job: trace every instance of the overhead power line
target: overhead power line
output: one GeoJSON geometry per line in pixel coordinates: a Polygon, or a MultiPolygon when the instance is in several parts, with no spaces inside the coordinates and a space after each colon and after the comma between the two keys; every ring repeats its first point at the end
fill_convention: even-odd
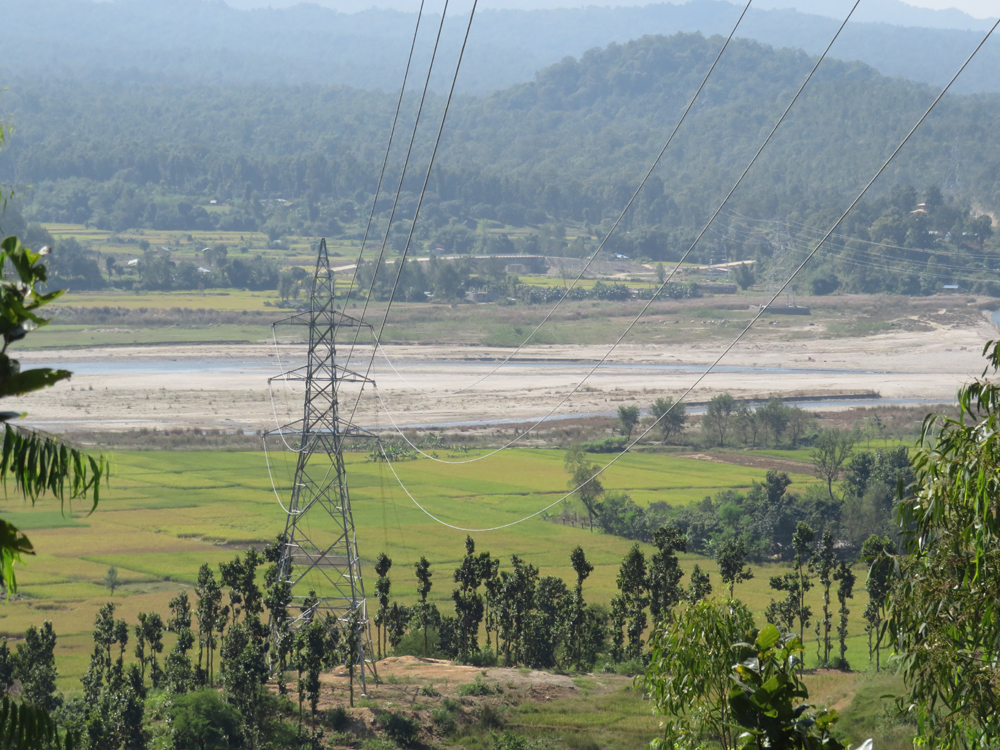
{"type": "Polygon", "coordinates": [[[926,119],[1000,24],[999,18],[990,28],[976,47],[915,124],[840,217],[775,293],[766,305],[762,305],[757,313],[739,334],[664,414],[659,417],[620,453],[597,471],[587,480],[545,507],[516,521],[488,528],[469,528],[452,525],[438,518],[418,503],[399,478],[384,452],[383,456],[406,494],[420,510],[438,523],[452,529],[465,532],[483,532],[499,530],[519,524],[544,513],[567,499],[604,473],[641,440],[706,378],[729,352],[737,345],[756,322],[777,299],[840,226],[849,214],[862,199],[920,126],[926,119]]]}
{"type": "MultiPolygon", "coordinates": [[[[425,457],[441,463],[459,464],[470,463],[485,459],[510,447],[532,432],[561,408],[605,362],[634,327],[670,282],[677,271],[690,255],[739,187],[790,112],[811,80],[849,20],[861,0],[856,1],[822,53],[768,134],[735,183],[686,251],[673,267],[660,285],[657,291],[644,306],[608,350],[579,382],[544,416],[502,446],[490,452],[474,458],[451,461],[434,457],[420,450],[400,431],[400,435],[416,450],[425,457]]],[[[391,417],[388,407],[383,400],[383,406],[391,417]]],[[[373,349],[371,362],[377,353],[373,349]]],[[[380,342],[380,335],[376,341],[376,347],[380,342]]]]}
{"type": "MultiPolygon", "coordinates": [[[[748,0],[744,8],[694,94],[686,106],[663,146],[655,158],[636,189],[612,226],[576,277],[544,317],[520,344],[492,370],[470,384],[454,391],[443,393],[433,392],[436,397],[447,398],[460,394],[483,382],[501,369],[527,345],[551,317],[584,276],[619,225],[645,185],[662,158],[708,81],[749,9],[753,0],[748,0]]],[[[399,374],[383,348],[382,353],[391,368],[399,374]]],[[[414,389],[424,393],[429,393],[418,388],[414,389]]]]}
{"type": "MultiPolygon", "coordinates": [[[[344,303],[344,308],[347,307],[360,269],[366,244],[372,224],[384,176],[386,171],[396,127],[399,117],[420,26],[425,0],[421,0],[412,40],[396,107],[392,122],[385,153],[370,211],[351,282],[348,288],[347,296],[344,303]]],[[[442,13],[442,24],[444,15],[442,13]]]]}
{"type": "MultiPolygon", "coordinates": [[[[375,262],[371,281],[359,319],[364,320],[371,298],[388,241],[394,217],[399,201],[428,91],[449,4],[449,0],[445,0],[435,41],[413,127],[390,212],[388,221],[377,258],[375,262]]],[[[349,368],[351,360],[360,332],[360,327],[356,332],[345,362],[345,367],[349,368]]],[[[360,268],[360,261],[355,267],[355,279],[360,268]]],[[[373,202],[373,213],[375,207],[373,202]]]]}
{"type": "MultiPolygon", "coordinates": [[[[404,248],[401,256],[391,292],[378,332],[375,339],[377,343],[381,340],[406,260],[434,164],[439,148],[465,51],[479,0],[473,0],[468,22],[436,137],[404,248]]],[[[363,388],[363,384],[347,422],[352,423],[359,404],[363,388]]],[[[374,348],[363,377],[367,378],[374,363],[375,353],[374,348]]],[[[356,332],[354,339],[356,344],[358,336],[356,332]]],[[[389,226],[387,227],[386,240],[388,237],[389,226]]],[[[349,367],[350,359],[349,353],[347,363],[349,367]]]]}
{"type": "MultiPolygon", "coordinates": [[[[998,253],[975,253],[960,251],[954,251],[947,248],[924,248],[903,246],[869,240],[846,234],[838,233],[832,236],[849,241],[881,248],[936,255],[954,256],[971,260],[980,260],[987,259],[994,260],[998,257],[998,253]]],[[[750,222],[772,224],[779,224],[789,228],[797,227],[800,234],[822,235],[822,231],[800,222],[794,222],[787,219],[783,220],[775,219],[762,219],[749,217],[730,209],[726,214],[750,222]]],[[[750,231],[748,227],[742,231],[750,231]]]]}

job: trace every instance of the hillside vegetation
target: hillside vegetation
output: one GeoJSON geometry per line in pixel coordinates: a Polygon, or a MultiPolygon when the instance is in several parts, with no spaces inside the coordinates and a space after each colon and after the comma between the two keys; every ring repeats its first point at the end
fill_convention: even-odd
{"type": "MultiPolygon", "coordinates": [[[[120,233],[145,229],[240,232],[264,231],[275,249],[287,248],[289,236],[362,239],[394,102],[392,95],[339,87],[217,87],[170,84],[117,85],[50,80],[15,81],[3,104],[23,133],[4,154],[0,169],[36,186],[26,194],[23,213],[35,221],[83,223],[120,233]]],[[[450,252],[515,253],[587,257],[610,227],[715,55],[720,39],[679,35],[644,38],[559,63],[540,72],[534,80],[485,97],[456,100],[415,233],[417,252],[440,248],[450,252]]],[[[955,96],[946,98],[825,250],[838,258],[809,270],[814,294],[838,290],[930,294],[946,284],[993,294],[997,261],[990,248],[991,219],[979,214],[996,209],[1000,186],[1000,157],[992,134],[1000,117],[1000,96],[955,96]]],[[[765,286],[781,277],[810,249],[930,102],[935,92],[926,86],[888,78],[863,65],[828,59],[694,256],[695,261],[754,259],[765,286]]],[[[676,140],[606,249],[655,262],[677,260],[765,137],[813,62],[802,53],[738,41],[728,50],[676,140]]],[[[388,239],[391,253],[405,245],[441,100],[431,97],[388,239]]],[[[279,268],[269,265],[200,278],[193,263],[181,288],[224,285],[275,289],[279,268]]],[[[398,139],[378,204],[372,239],[384,233],[404,150],[398,139]]],[[[162,289],[164,272],[150,260],[158,278],[144,287],[162,289]]]]}

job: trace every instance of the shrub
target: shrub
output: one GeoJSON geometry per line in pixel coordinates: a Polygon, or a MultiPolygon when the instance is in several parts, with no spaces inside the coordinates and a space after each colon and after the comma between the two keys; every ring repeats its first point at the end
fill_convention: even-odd
{"type": "Polygon", "coordinates": [[[350,725],[350,716],[346,708],[341,705],[327,711],[325,715],[326,723],[335,731],[344,731],[350,725]]]}
{"type": "Polygon", "coordinates": [[[504,709],[501,705],[494,703],[484,703],[476,710],[476,723],[482,730],[497,730],[502,729],[505,723],[504,709]]]}
{"type": "Polygon", "coordinates": [[[633,676],[645,673],[645,666],[641,659],[631,659],[625,661],[619,662],[613,665],[613,671],[617,674],[627,676],[633,676]]]}
{"type": "Polygon", "coordinates": [[[449,735],[455,732],[457,728],[456,716],[454,711],[441,706],[434,708],[431,712],[431,717],[437,730],[443,735],[449,735]]]}
{"type": "Polygon", "coordinates": [[[628,443],[626,437],[611,437],[601,441],[584,442],[581,446],[586,453],[619,453],[624,451],[628,443]]]}
{"type": "Polygon", "coordinates": [[[485,647],[464,655],[458,659],[458,663],[464,664],[477,667],[493,667],[497,665],[497,656],[491,647],[485,647]]]}
{"type": "Polygon", "coordinates": [[[385,712],[377,716],[377,722],[389,738],[400,748],[411,748],[419,745],[419,724],[414,720],[402,715],[391,712],[385,712]]]}
{"type": "Polygon", "coordinates": [[[217,691],[207,688],[178,696],[174,700],[171,712],[175,747],[179,750],[224,750],[239,746],[238,729],[240,722],[240,714],[235,708],[223,701],[217,691]]]}
{"type": "MultiPolygon", "coordinates": [[[[393,656],[413,656],[421,658],[425,657],[424,648],[424,638],[423,629],[419,627],[414,627],[407,632],[393,650],[393,656]]],[[[442,653],[438,646],[439,637],[437,628],[429,624],[427,637],[428,649],[426,654],[427,658],[445,658],[446,655],[442,653]]]]}
{"type": "Polygon", "coordinates": [[[531,750],[532,744],[525,738],[509,730],[506,730],[499,734],[493,732],[492,736],[493,746],[494,750],[531,750]]]}
{"type": "Polygon", "coordinates": [[[502,692],[502,689],[498,683],[487,683],[477,676],[474,682],[465,684],[459,685],[458,690],[458,694],[463,697],[472,696],[490,696],[502,692]]]}
{"type": "Polygon", "coordinates": [[[422,686],[419,690],[419,695],[426,697],[441,697],[441,694],[433,687],[435,686],[429,684],[429,685],[422,686]]]}
{"type": "Polygon", "coordinates": [[[588,735],[582,734],[571,734],[563,738],[564,743],[569,750],[600,750],[600,745],[592,738],[588,735]]]}

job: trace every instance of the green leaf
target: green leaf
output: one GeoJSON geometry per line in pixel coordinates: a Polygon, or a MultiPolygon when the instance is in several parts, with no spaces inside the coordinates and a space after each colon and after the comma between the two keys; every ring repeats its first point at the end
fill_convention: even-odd
{"type": "Polygon", "coordinates": [[[16,580],[13,566],[14,562],[21,562],[22,555],[35,555],[34,550],[29,540],[12,524],[0,518],[0,574],[8,591],[12,593],[16,592],[16,580]]]}
{"type": "Polygon", "coordinates": [[[94,508],[99,500],[100,482],[108,476],[109,465],[105,457],[93,458],[52,438],[28,431],[17,429],[8,424],[4,426],[2,453],[0,457],[0,482],[13,478],[15,489],[27,499],[33,502],[47,491],[64,502],[70,499],[92,497],[94,508]]]}
{"type": "Polygon", "coordinates": [[[51,747],[60,750],[72,750],[76,747],[78,738],[71,732],[61,737],[54,721],[44,709],[25,703],[19,703],[5,696],[0,703],[0,750],[46,750],[51,747]]]}
{"type": "Polygon", "coordinates": [[[756,640],[756,645],[761,652],[766,651],[774,647],[780,639],[780,632],[776,626],[772,624],[767,624],[759,633],[756,640]]]}
{"type": "Polygon", "coordinates": [[[71,378],[72,372],[64,370],[54,370],[47,368],[35,368],[17,374],[0,383],[0,397],[21,395],[47,387],[51,386],[60,381],[71,378]]]}

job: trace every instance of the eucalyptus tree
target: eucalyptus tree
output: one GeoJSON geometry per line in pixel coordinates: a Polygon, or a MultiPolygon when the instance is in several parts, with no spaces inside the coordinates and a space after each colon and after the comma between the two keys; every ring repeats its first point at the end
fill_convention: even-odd
{"type": "Polygon", "coordinates": [[[741,537],[725,539],[716,549],[716,560],[719,567],[721,581],[728,586],[729,598],[733,599],[735,585],[753,578],[753,570],[746,565],[747,555],[745,546],[741,537]]]}
{"type": "MultiPolygon", "coordinates": [[[[105,459],[90,457],[56,439],[9,422],[24,415],[19,411],[0,411],[0,424],[3,428],[3,444],[0,453],[0,483],[12,482],[15,493],[33,504],[44,495],[51,494],[63,504],[74,499],[92,500],[92,509],[98,505],[101,482],[107,477],[108,465],[105,459]]],[[[10,236],[0,242],[0,332],[0,397],[16,397],[46,388],[71,377],[71,371],[46,368],[21,369],[19,361],[10,356],[9,347],[51,320],[40,315],[41,308],[61,296],[64,290],[42,293],[38,287],[48,281],[47,270],[43,260],[51,248],[35,252],[23,246],[17,237],[10,236]]],[[[34,548],[26,536],[9,521],[0,518],[0,574],[5,589],[13,594],[17,587],[13,564],[34,553],[34,548]]],[[[5,131],[0,126],[0,146],[5,131]]]]}
{"type": "MultiPolygon", "coordinates": [[[[361,628],[360,623],[361,611],[359,607],[352,610],[341,628],[338,653],[340,662],[344,665],[348,672],[349,680],[349,696],[350,706],[354,708],[354,685],[359,664],[359,656],[361,648],[361,628]]],[[[424,626],[425,640],[425,654],[427,649],[426,622],[424,626]]],[[[359,668],[365,669],[363,662],[359,668]]],[[[426,562],[425,558],[421,558],[421,562],[426,562]]],[[[426,599],[426,592],[423,598],[426,599]]]]}
{"type": "MultiPolygon", "coordinates": [[[[1000,483],[1000,344],[994,340],[983,348],[988,365],[981,376],[959,389],[957,416],[930,415],[924,422],[920,445],[913,458],[913,481],[909,487],[901,485],[897,509],[901,554],[889,556],[885,551],[872,562],[899,571],[888,595],[888,621],[884,626],[898,659],[907,693],[904,698],[917,718],[918,741],[944,748],[994,746],[1000,733],[1000,714],[997,710],[997,645],[1000,641],[1000,518],[997,512],[1000,483]]],[[[885,573],[884,586],[892,581],[885,573]]],[[[884,541],[871,546],[885,548],[884,541]]]]}
{"type": "Polygon", "coordinates": [[[171,692],[178,694],[186,693],[194,687],[194,673],[188,653],[194,645],[194,635],[191,628],[192,616],[189,599],[186,591],[182,591],[169,602],[171,616],[167,622],[167,630],[175,634],[176,638],[174,646],[165,659],[164,671],[167,684],[171,692]]]}
{"type": "MultiPolygon", "coordinates": [[[[616,581],[619,593],[612,601],[613,619],[617,611],[617,624],[623,624],[627,638],[627,644],[624,648],[624,658],[635,659],[640,658],[643,644],[642,638],[647,626],[646,608],[650,603],[649,588],[649,581],[645,556],[639,546],[635,544],[624,558],[616,581]]],[[[613,633],[614,637],[618,638],[618,633],[613,633]]]]}
{"type": "Polygon", "coordinates": [[[870,564],[865,586],[869,596],[869,601],[862,615],[867,622],[869,650],[869,662],[874,653],[876,671],[880,670],[880,662],[882,631],[882,625],[886,621],[890,595],[894,582],[896,548],[892,540],[884,536],[872,535],[862,545],[862,559],[870,564]]]}
{"type": "Polygon", "coordinates": [[[146,670],[148,666],[150,679],[154,688],[159,687],[163,675],[156,655],[163,652],[163,641],[164,623],[159,613],[139,613],[137,617],[138,623],[133,627],[136,640],[135,653],[140,671],[140,676],[145,680],[146,670]]]}
{"type": "Polygon", "coordinates": [[[706,411],[702,418],[702,428],[706,435],[706,439],[712,444],[723,446],[730,431],[738,406],[737,400],[731,395],[727,393],[717,395],[711,399],[706,407],[706,411]]]}
{"type": "Polygon", "coordinates": [[[573,551],[570,557],[572,566],[576,575],[576,581],[571,601],[567,610],[566,638],[572,664],[576,666],[580,665],[583,641],[583,632],[585,621],[585,604],[583,596],[583,584],[595,567],[587,560],[582,548],[578,546],[573,551]]]}
{"type": "Polygon", "coordinates": [[[458,656],[478,650],[478,632],[484,616],[484,601],[478,590],[482,575],[482,564],[480,558],[476,556],[474,540],[468,535],[465,544],[466,553],[459,567],[454,574],[454,581],[460,586],[452,592],[455,604],[457,649],[458,656]]]}
{"type": "Polygon", "coordinates": [[[639,424],[640,412],[639,407],[634,405],[630,406],[623,405],[618,407],[618,414],[619,430],[626,440],[630,440],[635,427],[639,424]]]}
{"type": "Polygon", "coordinates": [[[499,574],[500,560],[492,557],[488,551],[480,554],[479,558],[480,572],[480,578],[485,590],[484,599],[485,603],[484,626],[487,647],[491,647],[491,631],[494,638],[498,637],[499,628],[498,615],[498,600],[500,593],[500,578],[499,574]]]}
{"type": "Polygon", "coordinates": [[[429,606],[427,601],[427,597],[431,590],[433,585],[431,579],[433,574],[430,568],[430,563],[423,555],[418,562],[414,564],[417,581],[417,592],[420,597],[420,601],[418,614],[423,632],[424,646],[424,657],[428,656],[428,628],[429,606]]]}
{"type": "Polygon", "coordinates": [[[505,662],[509,664],[523,664],[527,659],[530,618],[535,605],[536,586],[538,579],[538,569],[515,555],[511,557],[512,570],[500,572],[500,589],[498,618],[500,627],[498,638],[498,647],[502,639],[505,662]]]}
{"type": "Polygon", "coordinates": [[[711,585],[709,573],[703,571],[698,564],[695,564],[690,575],[690,583],[685,598],[692,603],[696,603],[704,600],[711,596],[713,590],[711,585]]]}
{"type": "Polygon", "coordinates": [[[587,510],[591,532],[593,532],[594,519],[598,512],[599,499],[604,493],[603,485],[597,477],[598,467],[589,461],[585,452],[581,446],[573,446],[566,454],[564,461],[564,466],[570,477],[568,484],[573,493],[583,504],[587,510]]]}
{"type": "Polygon", "coordinates": [[[793,561],[793,571],[779,576],[772,576],[769,583],[772,589],[786,592],[786,599],[782,602],[772,601],[765,610],[768,621],[779,625],[788,630],[794,629],[795,618],[799,619],[799,638],[801,642],[812,615],[812,609],[805,604],[806,593],[812,588],[812,581],[809,575],[809,567],[812,557],[812,545],[815,535],[811,528],[803,522],[799,522],[792,543],[794,552],[793,561]]]}
{"type": "Polygon", "coordinates": [[[834,541],[832,532],[828,529],[823,531],[821,547],[813,562],[813,567],[816,572],[823,591],[823,599],[822,618],[817,620],[816,626],[817,640],[817,649],[820,664],[826,665],[830,664],[830,655],[832,650],[831,637],[833,618],[830,606],[831,602],[831,588],[835,575],[838,571],[838,562],[834,548],[834,541]]]}
{"type": "Polygon", "coordinates": [[[210,566],[206,563],[199,569],[195,592],[198,598],[196,609],[199,648],[198,667],[200,672],[203,668],[206,683],[210,686],[214,684],[214,660],[215,650],[218,644],[218,636],[222,629],[222,591],[210,566]],[[202,666],[204,657],[204,669],[202,666]]]}
{"type": "Polygon", "coordinates": [[[388,614],[391,583],[388,574],[392,566],[392,561],[384,552],[379,554],[374,567],[378,577],[375,586],[375,595],[378,602],[378,608],[373,618],[376,628],[376,645],[379,657],[384,657],[386,649],[386,619],[388,614]]]}
{"type": "Polygon", "coordinates": [[[697,746],[706,734],[716,740],[723,750],[734,750],[738,745],[739,728],[735,725],[728,699],[733,685],[731,674],[735,658],[734,644],[747,641],[754,626],[753,616],[748,607],[731,599],[727,602],[705,600],[683,607],[674,619],[664,620],[654,627],[650,637],[650,661],[643,679],[644,690],[657,712],[665,717],[661,747],[697,746]]]}
{"type": "Polygon", "coordinates": [[[837,594],[839,605],[839,616],[838,633],[840,654],[837,666],[841,669],[850,669],[846,658],[849,618],[850,610],[847,605],[848,599],[853,598],[853,588],[856,581],[856,577],[852,570],[850,565],[845,562],[841,562],[833,576],[838,583],[837,594]]]}
{"type": "Polygon", "coordinates": [[[651,407],[652,416],[658,421],[658,425],[664,443],[668,442],[671,436],[681,434],[687,422],[686,405],[683,401],[675,402],[672,397],[660,397],[655,400],[651,407]]]}
{"type": "Polygon", "coordinates": [[[321,686],[320,675],[323,669],[327,643],[326,628],[324,623],[317,619],[302,628],[303,647],[302,652],[302,659],[306,676],[304,685],[307,693],[312,715],[315,719],[318,707],[321,686]]]}
{"type": "Polygon", "coordinates": [[[814,443],[814,449],[811,456],[815,475],[826,481],[830,500],[836,500],[833,490],[833,483],[838,480],[845,463],[852,455],[857,439],[856,433],[847,430],[825,429],[819,432],[814,443]]]}
{"type": "Polygon", "coordinates": [[[527,640],[526,654],[528,663],[533,667],[540,669],[550,669],[555,667],[559,661],[560,647],[564,640],[566,613],[570,606],[571,595],[564,581],[558,577],[544,576],[537,581],[534,599],[535,605],[527,640]]]}
{"type": "Polygon", "coordinates": [[[25,631],[24,639],[17,647],[12,659],[12,675],[20,684],[21,698],[36,707],[50,711],[61,705],[62,701],[57,691],[56,680],[58,676],[54,653],[57,638],[51,621],[45,620],[41,627],[31,626],[25,631]]]}
{"type": "Polygon", "coordinates": [[[684,597],[684,591],[680,584],[683,574],[676,553],[686,551],[687,539],[677,526],[669,523],[654,532],[653,542],[657,550],[650,559],[648,577],[649,608],[655,625],[663,619],[670,617],[673,609],[684,597]]]}

